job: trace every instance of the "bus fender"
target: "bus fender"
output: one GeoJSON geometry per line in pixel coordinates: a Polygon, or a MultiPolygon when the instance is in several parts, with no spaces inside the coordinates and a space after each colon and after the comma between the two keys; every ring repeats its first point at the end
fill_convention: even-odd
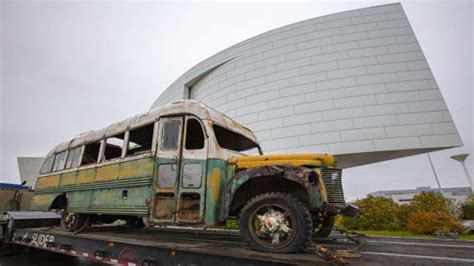
{"type": "Polygon", "coordinates": [[[226,187],[222,198],[220,216],[220,221],[222,222],[226,220],[229,214],[231,205],[235,194],[242,185],[255,178],[268,177],[277,177],[286,179],[301,184],[309,192],[311,184],[308,180],[308,176],[312,171],[311,169],[302,166],[288,165],[282,165],[270,165],[248,168],[237,173],[229,182],[226,187]]]}

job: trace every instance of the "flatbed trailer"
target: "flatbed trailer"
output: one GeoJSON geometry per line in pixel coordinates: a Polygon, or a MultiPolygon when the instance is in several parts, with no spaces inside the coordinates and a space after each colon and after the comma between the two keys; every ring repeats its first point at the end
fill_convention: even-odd
{"type": "Polygon", "coordinates": [[[231,230],[195,229],[157,228],[143,229],[132,228],[125,226],[99,226],[91,227],[77,234],[61,230],[57,224],[58,220],[52,226],[44,227],[29,227],[15,226],[15,221],[10,223],[14,230],[7,232],[3,242],[10,245],[15,245],[65,254],[102,262],[110,264],[127,265],[259,265],[290,265],[301,264],[326,265],[330,263],[319,257],[309,249],[306,253],[294,254],[287,254],[265,253],[254,251],[243,242],[239,233],[231,230]]]}

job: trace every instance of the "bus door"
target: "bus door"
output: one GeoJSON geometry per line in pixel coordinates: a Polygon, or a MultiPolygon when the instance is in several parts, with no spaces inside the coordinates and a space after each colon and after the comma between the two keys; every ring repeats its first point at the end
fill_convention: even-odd
{"type": "Polygon", "coordinates": [[[177,208],[177,214],[176,221],[179,223],[201,223],[204,219],[206,178],[208,153],[208,144],[207,135],[201,122],[198,118],[191,116],[186,116],[184,130],[183,129],[182,154],[179,175],[179,182],[177,208]]]}
{"type": "Polygon", "coordinates": [[[159,127],[157,169],[154,182],[154,194],[150,219],[153,223],[168,222],[174,222],[175,220],[177,194],[179,186],[179,180],[181,149],[183,126],[184,119],[181,115],[177,117],[160,118],[159,127]]]}

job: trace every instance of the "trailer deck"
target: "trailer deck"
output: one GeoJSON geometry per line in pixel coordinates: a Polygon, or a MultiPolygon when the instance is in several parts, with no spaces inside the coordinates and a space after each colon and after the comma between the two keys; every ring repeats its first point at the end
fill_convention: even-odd
{"type": "MultiPolygon", "coordinates": [[[[6,233],[3,238],[3,243],[15,248],[22,247],[32,250],[44,250],[110,264],[127,265],[234,265],[293,265],[298,264],[325,265],[335,263],[318,256],[315,252],[317,245],[322,245],[330,251],[350,256],[343,258],[352,265],[474,265],[474,241],[410,238],[382,237],[361,237],[352,241],[342,234],[333,233],[328,239],[313,239],[313,244],[304,253],[294,254],[277,254],[257,252],[251,249],[243,242],[239,233],[231,230],[184,228],[160,228],[136,229],[125,226],[93,226],[77,234],[63,231],[57,225],[59,220],[41,214],[37,217],[49,218],[33,220],[25,219],[31,215],[22,213],[10,215],[17,218],[0,223],[6,233]]],[[[0,263],[7,265],[14,264],[15,260],[11,256],[0,258],[0,263]]]]}
{"type": "Polygon", "coordinates": [[[227,231],[220,232],[199,230],[189,230],[173,231],[165,229],[134,229],[122,227],[96,227],[79,234],[66,232],[53,228],[18,229],[13,234],[11,243],[62,253],[74,256],[78,256],[113,264],[130,265],[207,265],[216,263],[220,265],[273,265],[306,264],[326,265],[330,263],[310,252],[299,254],[275,254],[263,253],[252,250],[243,242],[238,234],[227,231]]]}

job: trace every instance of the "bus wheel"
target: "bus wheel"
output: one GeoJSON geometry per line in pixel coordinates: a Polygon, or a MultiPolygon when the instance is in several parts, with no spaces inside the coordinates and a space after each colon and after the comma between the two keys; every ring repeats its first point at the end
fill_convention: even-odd
{"type": "Polygon", "coordinates": [[[65,230],[70,232],[74,232],[76,233],[81,231],[89,225],[90,218],[90,214],[72,213],[65,211],[63,214],[61,221],[61,227],[65,230]]]}
{"type": "Polygon", "coordinates": [[[317,224],[314,225],[315,229],[313,236],[317,238],[325,238],[329,236],[334,226],[335,222],[335,216],[327,216],[322,219],[321,223],[317,224]]]}
{"type": "Polygon", "coordinates": [[[278,253],[287,253],[302,252],[308,247],[313,229],[311,216],[306,207],[297,199],[288,194],[282,193],[268,193],[253,197],[242,210],[240,217],[240,231],[245,241],[254,249],[258,251],[278,253]]]}

